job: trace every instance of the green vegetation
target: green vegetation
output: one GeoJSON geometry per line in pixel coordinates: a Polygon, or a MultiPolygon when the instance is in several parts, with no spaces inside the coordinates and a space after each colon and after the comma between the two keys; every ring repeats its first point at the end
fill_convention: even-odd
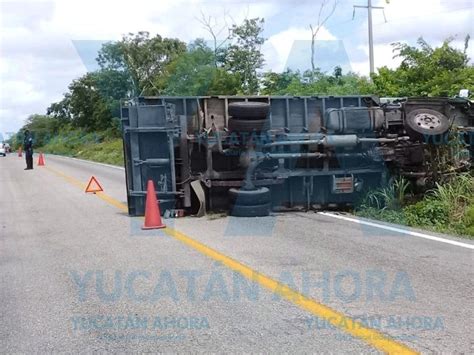
{"type": "Polygon", "coordinates": [[[384,67],[378,68],[378,73],[372,76],[375,88],[374,92],[387,96],[452,96],[461,88],[474,88],[474,66],[469,65],[469,58],[467,52],[470,38],[468,34],[465,40],[464,51],[459,50],[450,46],[451,39],[446,40],[439,48],[433,48],[421,38],[418,41],[419,48],[400,43],[393,44],[395,56],[402,59],[401,65],[395,69],[384,67]]]}
{"type": "MultiPolygon", "coordinates": [[[[394,54],[403,60],[397,69],[379,68],[378,73],[372,75],[372,79],[353,73],[343,73],[340,67],[335,67],[333,73],[323,73],[317,68],[303,72],[287,70],[281,73],[262,71],[265,60],[261,48],[265,41],[262,36],[264,19],[246,19],[241,25],[232,25],[225,46],[214,44],[214,48],[209,48],[203,39],[197,39],[188,46],[178,39],[163,38],[159,35],[152,36],[147,32],[126,35],[120,41],[104,43],[96,58],[100,69],[73,80],[61,101],[50,104],[45,114],[32,114],[23,127],[33,132],[36,146],[46,145],[51,137],[61,136],[72,130],[97,133],[106,132],[108,139],[119,138],[120,100],[141,95],[169,95],[174,96],[255,94],[272,95],[339,95],[372,94],[382,96],[403,96],[438,95],[453,96],[462,88],[474,88],[474,67],[470,65],[467,51],[469,40],[467,36],[464,51],[451,47],[449,38],[438,48],[432,48],[421,38],[418,42],[419,48],[398,43],[394,43],[394,54]]],[[[13,143],[22,141],[21,134],[13,139],[13,143]]]]}
{"type": "MultiPolygon", "coordinates": [[[[203,17],[203,24],[214,39],[213,49],[209,47],[203,39],[197,39],[189,45],[178,39],[151,36],[148,32],[130,33],[118,41],[104,44],[97,57],[100,69],[73,80],[61,101],[50,104],[45,114],[32,114],[23,126],[33,132],[36,150],[119,165],[123,165],[123,154],[119,128],[120,100],[143,95],[167,95],[174,96],[255,94],[270,95],[343,95],[372,94],[380,96],[455,96],[460,88],[472,89],[474,85],[474,69],[467,55],[469,35],[462,50],[454,48],[449,38],[438,48],[432,47],[420,38],[416,47],[401,43],[393,43],[394,55],[401,58],[401,65],[393,70],[382,66],[370,79],[354,73],[343,73],[340,67],[335,67],[333,73],[324,73],[314,66],[314,41],[312,40],[311,69],[304,72],[286,70],[281,73],[263,71],[265,60],[261,49],[266,39],[262,37],[264,20],[259,18],[249,19],[228,29],[229,37],[218,44],[216,35],[225,29],[214,29],[212,19],[203,17]]],[[[445,232],[474,236],[473,176],[464,175],[438,186],[420,200],[415,200],[406,181],[398,180],[384,188],[368,193],[355,212],[362,216],[445,232]]],[[[451,160],[443,147],[435,147],[436,151],[428,168],[434,172],[451,160]]],[[[23,140],[22,130],[11,141],[13,147],[17,149],[23,140]]],[[[313,39],[319,27],[312,29],[313,39]]]]}
{"type": "Polygon", "coordinates": [[[51,139],[44,145],[38,148],[36,151],[73,157],[120,166],[123,166],[123,151],[121,138],[110,138],[106,132],[94,133],[89,133],[77,130],[73,130],[68,132],[64,132],[60,135],[56,136],[51,139]]]}
{"type": "Polygon", "coordinates": [[[386,187],[368,192],[356,209],[356,214],[363,217],[372,218],[413,227],[425,228],[439,232],[462,235],[474,240],[474,176],[466,173],[455,177],[442,184],[437,183],[435,188],[427,192],[421,200],[414,202],[414,198],[409,191],[409,184],[402,178],[391,183],[386,187]]]}

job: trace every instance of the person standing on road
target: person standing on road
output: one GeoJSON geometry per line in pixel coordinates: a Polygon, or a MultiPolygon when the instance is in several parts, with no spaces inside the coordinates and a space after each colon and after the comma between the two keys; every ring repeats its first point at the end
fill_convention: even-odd
{"type": "Polygon", "coordinates": [[[32,170],[33,168],[33,140],[30,134],[29,130],[25,130],[24,135],[24,140],[23,144],[25,155],[26,164],[26,168],[23,170],[32,170]]]}

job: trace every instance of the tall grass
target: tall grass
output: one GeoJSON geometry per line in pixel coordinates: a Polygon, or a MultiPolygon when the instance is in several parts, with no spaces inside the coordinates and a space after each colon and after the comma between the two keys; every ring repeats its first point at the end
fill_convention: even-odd
{"type": "Polygon", "coordinates": [[[474,197],[474,178],[469,174],[463,174],[456,177],[455,179],[448,183],[442,184],[436,183],[436,188],[430,191],[427,198],[432,201],[435,200],[439,201],[449,206],[450,215],[456,220],[460,220],[463,216],[466,208],[469,204],[473,205],[474,197]]]}
{"type": "Polygon", "coordinates": [[[443,183],[437,183],[435,188],[426,192],[423,198],[415,203],[409,203],[412,199],[409,182],[401,178],[395,180],[386,187],[368,192],[356,209],[356,214],[367,217],[415,227],[419,227],[452,234],[463,235],[469,238],[474,238],[474,177],[468,173],[458,175],[443,183]]]}
{"type": "Polygon", "coordinates": [[[384,210],[388,209],[393,210],[397,210],[403,207],[405,201],[405,197],[408,191],[410,185],[408,181],[402,177],[400,177],[390,182],[387,186],[378,189],[372,190],[367,193],[362,201],[361,206],[365,208],[376,208],[380,210],[384,210]]]}

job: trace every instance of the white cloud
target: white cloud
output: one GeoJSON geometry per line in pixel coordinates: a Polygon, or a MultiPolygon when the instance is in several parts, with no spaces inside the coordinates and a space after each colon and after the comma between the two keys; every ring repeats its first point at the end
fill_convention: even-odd
{"type": "MultiPolygon", "coordinates": [[[[374,46],[374,63],[376,68],[382,66],[386,66],[390,68],[396,68],[401,62],[401,58],[394,58],[394,55],[392,46],[388,44],[378,44],[374,46]]],[[[366,75],[369,73],[369,64],[368,60],[356,61],[351,60],[352,70],[359,73],[366,75]]],[[[366,45],[361,45],[357,48],[363,51],[368,58],[369,52],[369,47],[366,45]]]]}
{"type": "Polygon", "coordinates": [[[44,98],[44,94],[36,91],[34,85],[26,82],[22,80],[13,80],[3,83],[8,86],[9,91],[12,98],[15,97],[15,103],[20,105],[25,103],[38,101],[44,98]]]}
{"type": "Polygon", "coordinates": [[[380,5],[385,6],[385,10],[387,21],[385,24],[382,14],[378,13],[374,21],[374,38],[376,43],[385,43],[402,40],[410,40],[421,36],[430,41],[442,41],[449,36],[463,37],[474,29],[473,24],[473,18],[474,2],[470,2],[470,6],[461,1],[455,1],[451,2],[439,0],[397,0],[386,4],[380,1],[380,5]]]}
{"type": "Polygon", "coordinates": [[[162,22],[150,20],[156,13],[164,13],[176,3],[179,5],[180,1],[160,1],[155,4],[159,5],[154,7],[150,1],[143,0],[123,1],[101,0],[83,0],[79,1],[55,1],[54,15],[51,21],[44,24],[43,31],[52,32],[64,35],[73,40],[78,39],[83,40],[87,39],[110,40],[120,39],[122,35],[131,32],[135,32],[146,30],[152,33],[162,32],[166,27],[162,22]]]}
{"type": "MultiPolygon", "coordinates": [[[[285,66],[288,59],[294,42],[300,40],[311,41],[311,32],[309,28],[299,27],[293,27],[280,32],[268,38],[263,49],[266,60],[266,67],[276,72],[286,70],[285,66]]],[[[329,32],[325,27],[321,27],[316,39],[317,41],[326,40],[334,40],[337,38],[329,32]]]]}
{"type": "MultiPolygon", "coordinates": [[[[379,0],[374,6],[385,6],[386,23],[382,12],[378,10],[373,10],[374,56],[375,67],[387,66],[391,68],[396,67],[401,60],[393,57],[393,48],[390,44],[396,42],[403,42],[415,45],[417,38],[422,37],[433,46],[438,46],[446,39],[451,36],[455,39],[451,44],[461,50],[464,44],[463,40],[467,34],[474,35],[474,2],[467,0],[450,1],[442,0],[392,0],[388,5],[385,1],[379,0]]],[[[367,20],[365,20],[359,28],[345,40],[353,70],[362,74],[368,75],[369,70],[368,48],[367,39],[367,20]]],[[[473,57],[472,42],[468,54],[473,57]]],[[[365,12],[361,11],[358,16],[366,16],[365,12]]]]}

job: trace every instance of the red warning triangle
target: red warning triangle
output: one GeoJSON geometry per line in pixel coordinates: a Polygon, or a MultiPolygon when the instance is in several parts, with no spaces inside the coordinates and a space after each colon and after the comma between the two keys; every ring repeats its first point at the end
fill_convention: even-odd
{"type": "Polygon", "coordinates": [[[91,193],[102,192],[103,190],[102,186],[100,184],[94,176],[93,175],[90,179],[85,191],[87,193],[91,193]]]}

